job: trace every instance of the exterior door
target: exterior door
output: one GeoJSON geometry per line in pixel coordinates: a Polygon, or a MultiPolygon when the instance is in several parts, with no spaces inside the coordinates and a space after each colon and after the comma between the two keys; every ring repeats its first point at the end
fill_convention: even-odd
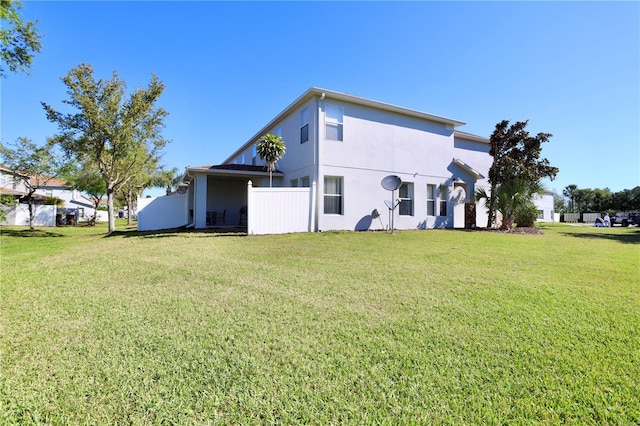
{"type": "Polygon", "coordinates": [[[476,226],[476,204],[474,203],[465,203],[465,229],[474,229],[476,226]]]}

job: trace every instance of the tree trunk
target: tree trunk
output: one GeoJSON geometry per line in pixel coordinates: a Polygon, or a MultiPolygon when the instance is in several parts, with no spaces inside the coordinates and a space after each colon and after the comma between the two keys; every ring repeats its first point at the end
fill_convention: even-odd
{"type": "Polygon", "coordinates": [[[132,205],[132,191],[129,190],[127,194],[127,210],[128,208],[127,217],[127,225],[130,226],[132,225],[132,210],[133,212],[132,205]]]}
{"type": "Polygon", "coordinates": [[[500,227],[501,230],[510,230],[513,228],[513,224],[515,220],[515,215],[513,214],[508,214],[503,217],[502,225],[500,227]]]}
{"type": "Polygon", "coordinates": [[[30,193],[28,196],[28,200],[29,220],[29,227],[30,231],[34,231],[35,230],[34,225],[34,208],[32,198],[30,193]]]}
{"type": "Polygon", "coordinates": [[[107,196],[108,218],[108,234],[112,234],[115,230],[115,219],[113,202],[114,200],[114,193],[112,188],[107,188],[107,196]]]}
{"type": "Polygon", "coordinates": [[[492,183],[491,182],[489,195],[486,201],[488,213],[487,228],[493,228],[493,223],[495,219],[496,214],[495,213],[495,197],[497,186],[492,183]]]}

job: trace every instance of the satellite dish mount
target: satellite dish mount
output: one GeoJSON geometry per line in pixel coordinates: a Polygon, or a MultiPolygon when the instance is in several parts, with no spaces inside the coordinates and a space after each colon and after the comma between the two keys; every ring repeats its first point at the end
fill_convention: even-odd
{"type": "Polygon", "coordinates": [[[385,204],[389,210],[389,214],[390,232],[393,233],[394,231],[394,211],[396,207],[400,204],[400,200],[395,198],[395,191],[399,189],[402,185],[402,180],[398,176],[394,175],[389,175],[382,179],[381,183],[382,187],[386,190],[391,191],[392,195],[391,200],[385,200],[385,204]]]}

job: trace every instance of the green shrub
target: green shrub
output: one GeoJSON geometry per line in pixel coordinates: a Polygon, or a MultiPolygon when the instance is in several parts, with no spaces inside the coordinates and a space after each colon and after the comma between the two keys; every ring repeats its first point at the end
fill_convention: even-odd
{"type": "Polygon", "coordinates": [[[515,221],[518,227],[533,227],[538,216],[538,208],[530,201],[523,205],[518,207],[515,212],[515,221]]]}

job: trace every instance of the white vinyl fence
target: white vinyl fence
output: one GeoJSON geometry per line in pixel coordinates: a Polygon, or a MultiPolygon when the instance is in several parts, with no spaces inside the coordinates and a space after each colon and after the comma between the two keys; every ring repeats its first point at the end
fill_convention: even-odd
{"type": "Polygon", "coordinates": [[[137,227],[138,231],[143,231],[169,229],[180,227],[188,224],[188,194],[174,194],[167,196],[163,196],[152,198],[142,198],[138,199],[137,227]]]}
{"type": "MultiPolygon", "coordinates": [[[[33,205],[34,213],[33,226],[47,226],[56,227],[56,213],[57,207],[53,205],[33,205]]],[[[6,223],[12,225],[29,226],[29,210],[27,204],[15,204],[7,213],[7,219],[6,223]]]]}
{"type": "Polygon", "coordinates": [[[306,187],[266,188],[254,188],[249,180],[247,191],[248,234],[275,234],[313,231],[315,226],[313,222],[313,215],[316,186],[315,181],[311,188],[306,187]]]}
{"type": "Polygon", "coordinates": [[[601,214],[599,213],[583,213],[583,222],[586,223],[594,223],[597,217],[598,218],[602,218],[601,214]]]}
{"type": "Polygon", "coordinates": [[[565,212],[564,217],[565,222],[570,223],[575,223],[579,222],[580,217],[580,213],[566,213],[565,212]]]}

